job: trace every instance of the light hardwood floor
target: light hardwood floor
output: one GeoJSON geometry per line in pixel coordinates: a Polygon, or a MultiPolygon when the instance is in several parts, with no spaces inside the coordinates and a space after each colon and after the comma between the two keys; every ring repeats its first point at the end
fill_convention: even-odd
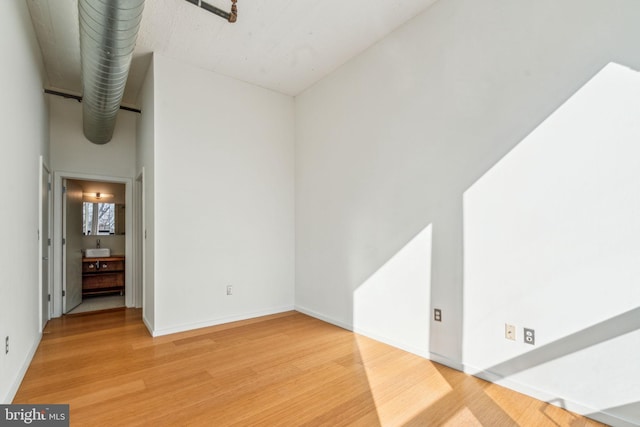
{"type": "Polygon", "coordinates": [[[69,403],[71,426],[205,425],[210,426],[314,426],[318,425],[397,426],[597,426],[601,424],[547,404],[298,313],[291,312],[155,338],[150,337],[142,322],[140,310],[124,309],[112,311],[64,317],[50,321],[33,361],[13,403],[69,403]]]}

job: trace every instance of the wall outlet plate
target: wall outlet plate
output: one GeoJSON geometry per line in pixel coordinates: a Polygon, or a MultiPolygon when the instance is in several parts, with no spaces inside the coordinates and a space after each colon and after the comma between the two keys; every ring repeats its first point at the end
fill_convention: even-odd
{"type": "Polygon", "coordinates": [[[528,328],[524,328],[524,342],[531,345],[535,345],[535,331],[532,329],[528,328]]]}
{"type": "Polygon", "coordinates": [[[226,287],[227,295],[232,295],[233,293],[233,289],[232,285],[229,285],[226,287]]]}
{"type": "Polygon", "coordinates": [[[435,309],[434,310],[434,321],[441,322],[442,320],[442,310],[437,308],[435,309]]]}
{"type": "Polygon", "coordinates": [[[507,324],[505,324],[505,339],[515,341],[516,339],[516,329],[515,325],[507,324]]]}

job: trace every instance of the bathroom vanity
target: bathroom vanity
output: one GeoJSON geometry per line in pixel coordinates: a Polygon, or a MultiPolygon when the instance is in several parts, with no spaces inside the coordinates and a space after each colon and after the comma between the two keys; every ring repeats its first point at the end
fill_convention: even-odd
{"type": "Polygon", "coordinates": [[[118,293],[123,296],[125,282],[124,278],[125,266],[125,256],[111,256],[109,257],[85,257],[82,261],[82,295],[84,296],[113,293],[118,293]]]}

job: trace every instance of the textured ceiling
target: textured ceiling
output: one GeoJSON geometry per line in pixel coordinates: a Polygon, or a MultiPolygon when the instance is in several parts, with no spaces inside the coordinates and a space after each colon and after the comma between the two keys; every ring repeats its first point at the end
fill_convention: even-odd
{"type": "MultiPolygon", "coordinates": [[[[152,52],[257,85],[290,95],[296,95],[434,3],[437,0],[238,0],[238,22],[233,24],[183,0],[147,0],[123,104],[134,106],[152,52]]],[[[81,95],[77,0],[27,0],[35,30],[43,53],[49,88],[81,95]]],[[[231,0],[208,0],[212,4],[224,10],[230,10],[231,0]]]]}

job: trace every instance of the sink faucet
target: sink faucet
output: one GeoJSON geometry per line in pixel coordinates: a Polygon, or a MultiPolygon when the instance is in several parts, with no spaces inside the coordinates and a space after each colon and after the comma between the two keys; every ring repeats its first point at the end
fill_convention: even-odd
{"type": "Polygon", "coordinates": [[[100,239],[97,239],[96,246],[98,248],[100,248],[100,239]]]}

